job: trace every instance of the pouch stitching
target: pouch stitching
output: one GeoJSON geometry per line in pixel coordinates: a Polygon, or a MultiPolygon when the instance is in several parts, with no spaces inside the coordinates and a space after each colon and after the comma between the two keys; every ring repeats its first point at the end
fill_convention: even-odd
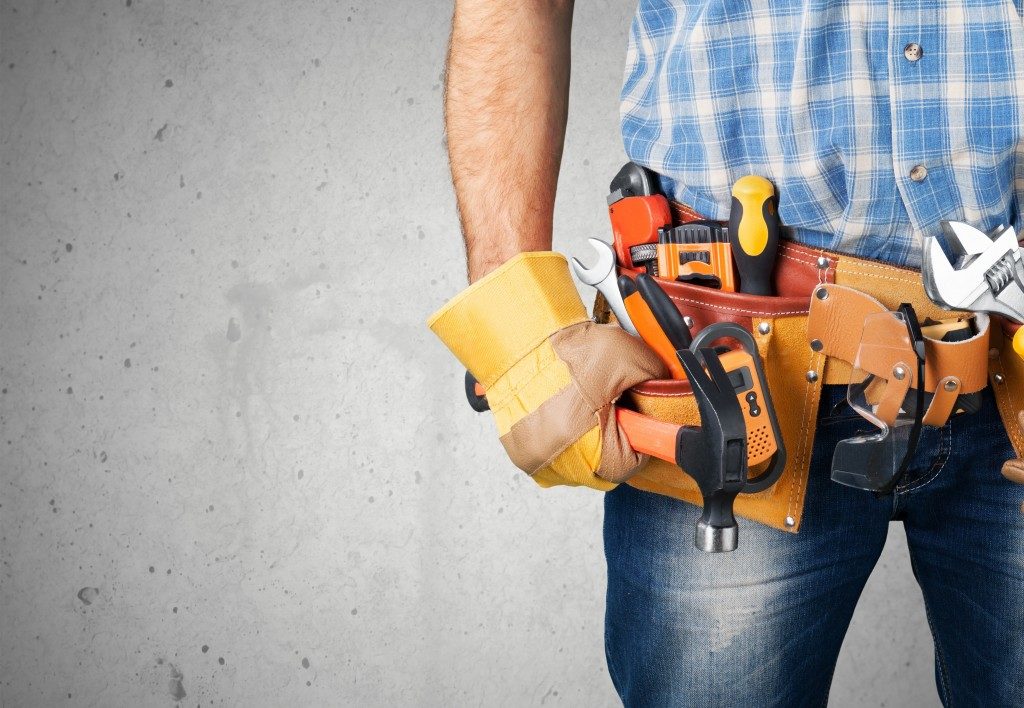
{"type": "Polygon", "coordinates": [[[877,269],[892,273],[901,273],[910,278],[914,278],[918,271],[892,265],[879,263],[875,263],[852,256],[854,260],[849,262],[852,267],[861,267],[877,269]]]}
{"type": "MultiPolygon", "coordinates": [[[[1024,434],[1020,433],[1019,425],[1013,425],[1012,414],[1011,419],[1006,425],[1007,432],[1010,437],[1016,444],[1017,449],[1024,447],[1024,434]]],[[[1021,409],[1018,405],[1017,400],[1012,388],[1006,385],[1005,380],[1003,385],[1007,390],[1007,397],[1010,403],[1011,413],[1021,409]]],[[[1002,360],[1003,353],[1001,352],[1000,357],[995,358],[992,373],[1003,373],[1002,360]]]]}
{"type": "Polygon", "coordinates": [[[634,395],[645,397],[691,397],[695,394],[691,393],[658,393],[654,392],[650,393],[634,391],[634,395]]]}
{"type": "Polygon", "coordinates": [[[691,304],[718,311],[729,311],[752,316],[774,317],[790,315],[802,315],[807,314],[808,310],[804,310],[780,312],[768,312],[761,310],[755,310],[744,308],[738,308],[721,305],[711,305],[704,301],[670,295],[671,299],[686,303],[691,304]]]}
{"type": "MultiPolygon", "coordinates": [[[[798,470],[805,469],[804,461],[807,457],[807,450],[809,437],[808,432],[809,428],[807,412],[809,403],[809,399],[813,399],[814,384],[808,380],[805,390],[803,413],[803,421],[801,431],[801,439],[799,445],[798,470]]],[[[792,516],[796,499],[802,488],[804,480],[799,475],[790,496],[787,513],[792,516]]],[[[815,371],[820,367],[820,354],[812,353],[809,362],[808,371],[813,364],[815,371]],[[815,362],[816,357],[819,361],[815,362]]],[[[807,475],[809,478],[809,460],[807,460],[807,475]]]]}
{"type": "Polygon", "coordinates": [[[780,252],[779,255],[780,257],[805,265],[816,265],[816,261],[808,259],[799,258],[795,256],[785,253],[780,252]]]}
{"type": "Polygon", "coordinates": [[[849,270],[851,275],[857,275],[872,278],[892,281],[910,285],[914,284],[914,280],[909,277],[897,277],[890,275],[884,275],[860,270],[856,267],[850,265],[849,270]]]}
{"type": "MultiPolygon", "coordinates": [[[[1011,409],[1015,411],[1021,410],[1022,406],[1018,405],[1016,396],[1014,394],[1012,387],[1007,386],[1008,395],[1011,405],[1011,409]]],[[[1024,442],[1019,434],[1015,437],[1022,442],[1024,442]]],[[[1002,360],[1000,357],[1000,367],[1002,370],[1002,360]]],[[[1012,345],[1006,345],[1009,347],[1012,349],[1012,345]]],[[[1006,386],[1004,378],[1004,384],[1006,386]]]]}

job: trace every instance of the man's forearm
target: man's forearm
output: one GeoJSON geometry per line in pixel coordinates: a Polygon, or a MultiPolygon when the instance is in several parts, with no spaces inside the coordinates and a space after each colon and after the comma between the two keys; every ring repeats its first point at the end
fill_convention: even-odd
{"type": "Polygon", "coordinates": [[[564,140],[568,101],[572,0],[554,1],[498,2],[494,0],[456,0],[448,62],[445,105],[445,118],[451,169],[466,246],[470,282],[475,281],[520,251],[550,249],[555,193],[564,140]]]}

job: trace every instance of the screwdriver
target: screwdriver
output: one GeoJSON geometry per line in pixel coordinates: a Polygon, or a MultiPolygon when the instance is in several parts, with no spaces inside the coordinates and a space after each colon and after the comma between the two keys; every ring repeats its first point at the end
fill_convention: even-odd
{"type": "Polygon", "coordinates": [[[780,225],[774,187],[771,182],[761,176],[749,175],[739,179],[733,186],[729,230],[732,252],[740,277],[740,292],[756,295],[773,295],[772,274],[777,254],[780,225]]]}

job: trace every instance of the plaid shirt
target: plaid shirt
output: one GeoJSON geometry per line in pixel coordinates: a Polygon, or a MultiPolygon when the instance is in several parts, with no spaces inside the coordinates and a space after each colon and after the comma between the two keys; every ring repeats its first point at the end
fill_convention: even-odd
{"type": "Polygon", "coordinates": [[[908,265],[920,265],[920,235],[936,232],[940,219],[960,219],[985,230],[1008,223],[1024,230],[1024,0],[640,0],[631,32],[622,98],[622,133],[628,158],[661,174],[665,192],[711,218],[728,219],[731,184],[746,173],[769,177],[779,190],[780,215],[795,239],[810,245],[908,265]]]}

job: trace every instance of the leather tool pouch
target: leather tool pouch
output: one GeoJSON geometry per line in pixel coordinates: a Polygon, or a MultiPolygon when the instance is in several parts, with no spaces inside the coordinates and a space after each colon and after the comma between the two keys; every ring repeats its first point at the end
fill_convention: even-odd
{"type": "MultiPolygon", "coordinates": [[[[684,283],[661,281],[662,286],[684,315],[693,319],[693,334],[712,323],[734,321],[752,332],[762,357],[788,455],[785,471],[775,485],[760,493],[738,495],[735,505],[736,515],[795,533],[800,526],[823,383],[848,385],[864,317],[876,311],[895,311],[903,301],[913,304],[921,318],[945,319],[952,315],[929,302],[918,271],[843,255],[782,241],[774,274],[775,296],[765,297],[720,291],[684,283]],[[830,301],[814,297],[821,285],[846,287],[831,304],[846,303],[849,309],[820,307],[830,301]],[[814,341],[821,340],[820,351],[814,341]]],[[[937,361],[926,372],[926,390],[939,393],[932,401],[928,424],[941,426],[949,416],[958,394],[981,390],[989,382],[1016,453],[1024,456],[1024,432],[1016,421],[1024,405],[1024,362],[1012,349],[1013,327],[993,318],[976,337],[951,347],[928,344],[929,357],[937,361]],[[949,375],[961,380],[956,391],[945,391],[949,375]],[[966,368],[958,359],[962,356],[972,362],[966,368]]],[[[641,413],[676,424],[700,425],[696,403],[686,381],[660,380],[645,382],[626,393],[623,398],[641,413]]],[[[701,497],[694,481],[671,464],[654,458],[627,483],[635,487],[701,505],[701,497]]],[[[594,317],[600,322],[609,321],[609,310],[600,295],[595,303],[594,317]]]]}
{"type": "MultiPolygon", "coordinates": [[[[821,282],[828,282],[833,275],[835,261],[826,258],[827,264],[819,264],[820,252],[788,242],[782,242],[775,272],[775,296],[767,297],[720,291],[680,282],[664,281],[658,282],[684,315],[693,319],[692,333],[696,334],[707,325],[728,321],[737,323],[752,332],[761,355],[788,454],[787,466],[777,483],[762,492],[737,496],[735,507],[736,514],[777,528],[794,532],[799,528],[821,390],[820,381],[825,359],[817,356],[807,347],[807,327],[812,294],[821,282]]],[[[646,382],[630,390],[623,398],[640,412],[660,420],[687,425],[701,425],[697,406],[687,381],[659,380],[646,382]]],[[[694,481],[669,462],[653,459],[628,482],[631,486],[701,505],[701,495],[694,481]]],[[[609,313],[601,297],[594,305],[597,321],[608,321],[609,313]]]]}
{"type": "MultiPolygon", "coordinates": [[[[889,308],[870,295],[853,288],[831,284],[819,286],[812,299],[808,328],[808,343],[811,349],[850,365],[857,357],[858,347],[861,348],[861,367],[880,380],[890,379],[893,368],[906,364],[884,355],[899,350],[888,346],[887,341],[865,341],[862,323],[870,316],[888,312],[889,308]],[[866,359],[863,353],[865,347],[876,354],[866,359]]],[[[955,405],[959,396],[979,392],[987,386],[991,330],[989,315],[973,315],[977,334],[963,341],[945,342],[925,337],[925,363],[924,390],[930,397],[930,403],[924,411],[923,425],[942,427],[954,412],[955,405]]],[[[903,401],[903,396],[912,385],[915,389],[921,384],[908,376],[902,391],[894,390],[892,400],[877,402],[880,408],[891,409],[893,419],[903,401]]]]}

